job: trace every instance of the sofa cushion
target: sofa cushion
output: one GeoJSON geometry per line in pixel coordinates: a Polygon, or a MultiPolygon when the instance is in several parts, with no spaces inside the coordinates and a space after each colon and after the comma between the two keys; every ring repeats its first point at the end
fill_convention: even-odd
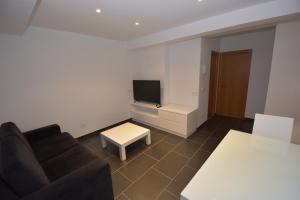
{"type": "Polygon", "coordinates": [[[16,130],[8,128],[2,128],[1,126],[0,133],[0,174],[1,178],[9,187],[13,189],[18,196],[22,197],[39,189],[49,183],[48,179],[43,170],[36,159],[33,153],[24,140],[16,130]]]}
{"type": "Polygon", "coordinates": [[[81,145],[78,145],[73,147],[67,151],[41,164],[44,170],[50,181],[53,181],[63,176],[67,175],[85,165],[98,158],[86,148],[81,145]]]}
{"type": "Polygon", "coordinates": [[[66,151],[74,146],[79,144],[70,134],[66,133],[61,133],[63,134],[56,135],[43,139],[37,140],[31,143],[31,146],[35,155],[40,163],[44,162],[66,151]]]}

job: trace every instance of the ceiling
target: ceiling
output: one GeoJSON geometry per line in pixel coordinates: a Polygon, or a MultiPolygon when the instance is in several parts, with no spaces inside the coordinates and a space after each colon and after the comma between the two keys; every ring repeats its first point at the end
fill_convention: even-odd
{"type": "Polygon", "coordinates": [[[47,28],[104,37],[117,40],[128,40],[143,36],[188,23],[205,18],[217,15],[258,4],[272,0],[203,0],[201,3],[196,0],[42,0],[31,24],[32,25],[47,28]],[[101,13],[96,13],[97,8],[101,8],[101,13]],[[139,22],[141,26],[135,26],[135,22],[139,22]]]}

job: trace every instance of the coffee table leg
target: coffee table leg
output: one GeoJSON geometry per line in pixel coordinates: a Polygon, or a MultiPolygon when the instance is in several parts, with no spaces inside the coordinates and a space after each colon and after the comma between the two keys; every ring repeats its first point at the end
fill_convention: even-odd
{"type": "Polygon", "coordinates": [[[126,154],[125,147],[121,146],[119,148],[120,158],[122,161],[126,160],[126,154]]]}
{"type": "Polygon", "coordinates": [[[146,144],[149,145],[151,144],[151,137],[150,132],[146,137],[146,144]]]}
{"type": "Polygon", "coordinates": [[[106,148],[107,144],[107,143],[104,137],[102,136],[101,135],[101,139],[102,147],[105,148],[106,148]]]}

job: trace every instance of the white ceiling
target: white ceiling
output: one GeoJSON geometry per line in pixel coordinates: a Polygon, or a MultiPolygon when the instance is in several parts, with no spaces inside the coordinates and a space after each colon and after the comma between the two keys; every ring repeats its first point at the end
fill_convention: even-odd
{"type": "Polygon", "coordinates": [[[128,40],[143,36],[205,18],[258,4],[272,0],[204,0],[200,3],[196,0],[42,0],[31,25],[53,29],[99,36],[119,40],[128,40]],[[103,11],[99,14],[95,12],[98,7],[103,11]],[[142,24],[138,27],[133,24],[137,21],[142,24]]]}

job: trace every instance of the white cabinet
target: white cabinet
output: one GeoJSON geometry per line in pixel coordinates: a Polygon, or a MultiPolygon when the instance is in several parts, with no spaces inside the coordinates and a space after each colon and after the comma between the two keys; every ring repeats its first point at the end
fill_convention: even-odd
{"type": "Polygon", "coordinates": [[[137,102],[132,104],[131,115],[134,120],[160,129],[186,138],[190,135],[196,130],[197,126],[197,108],[187,107],[189,106],[175,105],[171,104],[165,105],[159,108],[156,108],[155,105],[144,103],[137,102]]]}

